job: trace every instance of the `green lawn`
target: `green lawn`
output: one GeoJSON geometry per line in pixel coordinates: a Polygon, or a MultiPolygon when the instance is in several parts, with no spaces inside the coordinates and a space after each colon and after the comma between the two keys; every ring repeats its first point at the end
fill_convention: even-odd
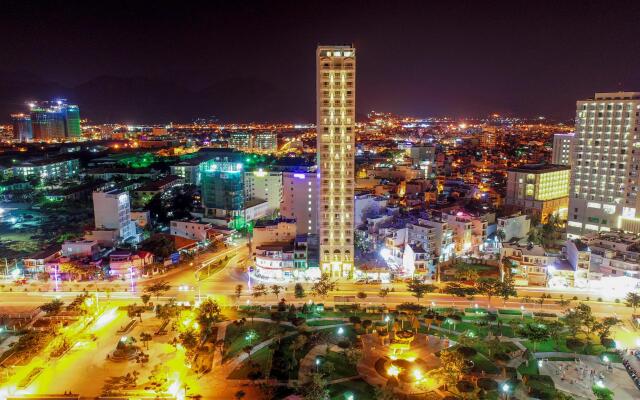
{"type": "Polygon", "coordinates": [[[343,324],[346,322],[345,321],[338,319],[332,319],[330,320],[320,320],[308,321],[305,323],[309,326],[323,326],[334,325],[343,324]]]}
{"type": "Polygon", "coordinates": [[[358,374],[356,367],[354,365],[350,365],[346,360],[344,354],[330,351],[327,355],[323,356],[323,362],[330,362],[334,365],[335,369],[333,373],[329,376],[327,378],[329,381],[342,378],[357,376],[358,374]]]}
{"type": "Polygon", "coordinates": [[[374,388],[363,380],[362,379],[357,379],[327,386],[332,400],[347,400],[349,395],[353,395],[353,398],[359,400],[375,400],[374,388]]]}
{"type": "MultiPolygon", "coordinates": [[[[239,354],[245,346],[250,345],[254,346],[257,344],[270,338],[274,335],[277,328],[277,324],[268,322],[258,321],[253,321],[253,324],[249,318],[244,325],[239,325],[231,324],[227,326],[225,338],[225,350],[224,361],[239,354]],[[256,332],[257,335],[251,340],[247,337],[247,333],[252,330],[256,332]]],[[[294,329],[284,325],[280,325],[280,329],[285,332],[294,329]]]]}
{"type": "Polygon", "coordinates": [[[244,362],[229,375],[228,379],[248,379],[248,374],[253,370],[261,371],[263,376],[267,377],[267,369],[270,367],[271,359],[273,352],[268,346],[259,350],[251,356],[251,359],[244,362]]]}
{"type": "Polygon", "coordinates": [[[528,375],[535,375],[539,374],[539,371],[537,361],[535,358],[531,357],[528,361],[528,365],[524,362],[517,368],[518,372],[523,375],[527,374],[528,375]]]}

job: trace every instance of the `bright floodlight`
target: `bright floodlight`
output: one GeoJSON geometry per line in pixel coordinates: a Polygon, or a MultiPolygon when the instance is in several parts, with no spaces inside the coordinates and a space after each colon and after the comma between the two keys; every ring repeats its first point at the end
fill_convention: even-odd
{"type": "Polygon", "coordinates": [[[509,385],[505,383],[504,385],[503,383],[502,389],[504,392],[508,392],[510,387],[509,386],[509,385]]]}
{"type": "Polygon", "coordinates": [[[344,329],[341,327],[340,327],[337,332],[338,332],[339,335],[342,335],[344,333],[344,329]]]}
{"type": "Polygon", "coordinates": [[[604,388],[605,387],[603,382],[602,380],[598,380],[596,383],[597,386],[601,388],[604,388]]]}

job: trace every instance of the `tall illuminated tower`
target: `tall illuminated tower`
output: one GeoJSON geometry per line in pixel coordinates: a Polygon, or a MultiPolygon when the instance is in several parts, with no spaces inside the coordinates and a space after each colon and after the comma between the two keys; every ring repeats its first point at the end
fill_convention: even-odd
{"type": "Polygon", "coordinates": [[[354,201],[355,103],[355,74],[356,60],[354,46],[319,46],[316,53],[317,71],[317,144],[320,197],[318,214],[320,246],[320,267],[322,273],[326,273],[335,278],[352,278],[354,270],[354,221],[353,217],[354,201]]]}
{"type": "Polygon", "coordinates": [[[577,101],[575,132],[571,148],[572,173],[570,187],[569,212],[567,227],[567,236],[571,239],[578,238],[588,233],[607,231],[618,229],[640,234],[640,156],[637,146],[640,129],[640,92],[613,92],[611,93],[596,93],[593,99],[577,101]]]}

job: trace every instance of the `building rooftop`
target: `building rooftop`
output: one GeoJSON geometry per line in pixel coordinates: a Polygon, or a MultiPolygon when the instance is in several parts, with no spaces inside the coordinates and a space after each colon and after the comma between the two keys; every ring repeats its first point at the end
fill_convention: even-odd
{"type": "Polygon", "coordinates": [[[543,173],[554,172],[558,171],[571,170],[571,166],[551,164],[546,164],[540,163],[542,164],[529,164],[525,165],[515,168],[511,168],[506,171],[510,172],[535,173],[543,173]]]}

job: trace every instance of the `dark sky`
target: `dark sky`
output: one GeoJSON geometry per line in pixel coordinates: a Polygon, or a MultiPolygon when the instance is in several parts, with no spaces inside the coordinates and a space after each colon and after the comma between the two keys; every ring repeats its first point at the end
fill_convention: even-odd
{"type": "Polygon", "coordinates": [[[361,115],[372,109],[418,116],[480,116],[493,112],[525,116],[547,115],[558,118],[572,118],[575,100],[593,95],[595,91],[640,90],[640,1],[505,1],[321,1],[278,1],[172,2],[100,1],[24,1],[0,2],[0,113],[6,113],[27,99],[60,93],[80,105],[83,114],[99,121],[122,119],[139,122],[186,120],[195,116],[218,115],[222,120],[284,121],[314,121],[315,106],[315,48],[318,43],[354,43],[357,48],[357,107],[361,115]]]}

